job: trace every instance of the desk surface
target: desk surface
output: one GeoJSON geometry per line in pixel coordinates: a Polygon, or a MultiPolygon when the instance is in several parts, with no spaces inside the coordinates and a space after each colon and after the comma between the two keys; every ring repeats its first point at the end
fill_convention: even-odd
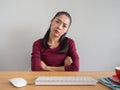
{"type": "Polygon", "coordinates": [[[96,79],[103,77],[111,76],[116,73],[112,72],[35,72],[27,71],[29,72],[23,71],[0,71],[0,90],[19,90],[17,89],[22,90],[111,90],[111,89],[99,83],[96,84],[98,85],[92,86],[35,86],[34,84],[32,85],[28,85],[24,87],[20,88],[17,88],[13,86],[9,83],[8,79],[16,77],[22,77],[27,80],[28,83],[32,83],[35,79],[36,77],[41,76],[90,76],[96,79]]]}

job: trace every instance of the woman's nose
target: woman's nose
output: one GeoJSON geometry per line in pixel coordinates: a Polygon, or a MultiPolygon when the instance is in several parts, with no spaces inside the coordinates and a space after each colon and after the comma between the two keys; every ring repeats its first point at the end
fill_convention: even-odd
{"type": "Polygon", "coordinates": [[[60,29],[62,29],[62,24],[59,24],[58,27],[60,29]]]}

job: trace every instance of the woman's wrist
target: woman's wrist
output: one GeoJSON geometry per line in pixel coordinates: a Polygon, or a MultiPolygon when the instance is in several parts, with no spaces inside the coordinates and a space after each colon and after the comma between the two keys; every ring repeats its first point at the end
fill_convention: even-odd
{"type": "Polygon", "coordinates": [[[46,65],[45,70],[50,71],[54,71],[51,66],[47,66],[46,65]]]}

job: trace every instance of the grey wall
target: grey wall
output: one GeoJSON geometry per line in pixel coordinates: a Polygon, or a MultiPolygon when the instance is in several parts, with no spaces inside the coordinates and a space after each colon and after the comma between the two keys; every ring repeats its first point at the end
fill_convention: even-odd
{"type": "Polygon", "coordinates": [[[67,36],[71,37],[75,40],[78,52],[81,59],[80,62],[80,70],[83,71],[100,71],[113,70],[115,66],[120,66],[120,0],[0,0],[0,70],[30,70],[31,56],[32,45],[34,41],[38,39],[43,37],[49,26],[50,21],[57,11],[59,11],[63,10],[68,11],[71,15],[73,19],[73,22],[67,36]]]}

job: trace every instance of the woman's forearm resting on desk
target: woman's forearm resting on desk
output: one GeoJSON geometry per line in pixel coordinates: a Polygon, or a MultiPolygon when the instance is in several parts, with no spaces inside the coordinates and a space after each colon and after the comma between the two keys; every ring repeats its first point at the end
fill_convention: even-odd
{"type": "Polygon", "coordinates": [[[79,63],[78,66],[74,66],[73,63],[72,59],[69,57],[67,57],[64,62],[64,66],[49,66],[47,65],[42,61],[38,63],[34,62],[32,63],[36,63],[36,66],[32,67],[32,70],[35,71],[79,71],[79,63]]]}
{"type": "Polygon", "coordinates": [[[65,71],[64,67],[65,66],[70,65],[71,65],[73,61],[72,61],[71,57],[67,56],[64,62],[64,66],[61,66],[57,67],[59,66],[50,66],[46,65],[42,60],[40,64],[41,64],[41,68],[44,70],[49,71],[65,71]]]}
{"type": "Polygon", "coordinates": [[[41,63],[40,62],[41,66],[41,67],[43,70],[50,71],[65,71],[64,68],[64,66],[58,66],[60,67],[52,66],[47,66],[42,60],[41,63]]]}

